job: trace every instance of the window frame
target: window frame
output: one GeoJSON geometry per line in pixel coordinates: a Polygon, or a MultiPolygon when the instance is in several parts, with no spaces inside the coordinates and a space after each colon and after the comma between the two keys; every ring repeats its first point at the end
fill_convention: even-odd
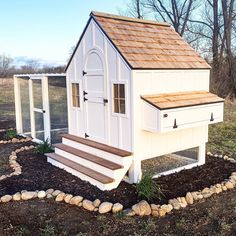
{"type": "Polygon", "coordinates": [[[128,98],[127,94],[128,96],[127,90],[128,92],[128,86],[127,81],[112,81],[111,84],[111,88],[112,102],[111,109],[112,109],[111,111],[112,115],[117,117],[117,116],[119,117],[128,118],[129,111],[128,108],[129,110],[128,103],[128,98]],[[116,84],[120,84],[124,85],[124,93],[125,109],[125,113],[116,113],[115,111],[115,107],[114,100],[115,102],[114,86],[116,84]]]}
{"type": "Polygon", "coordinates": [[[80,111],[81,107],[81,83],[77,81],[71,81],[71,87],[70,85],[71,89],[71,105],[72,109],[79,109],[80,111]],[[78,84],[79,86],[78,93],[77,97],[79,98],[79,106],[74,106],[73,101],[74,96],[73,93],[73,84],[78,84]]]}

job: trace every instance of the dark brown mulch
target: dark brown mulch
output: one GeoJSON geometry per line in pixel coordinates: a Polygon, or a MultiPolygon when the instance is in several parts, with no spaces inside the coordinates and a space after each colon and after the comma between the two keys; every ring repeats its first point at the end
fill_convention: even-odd
{"type": "Polygon", "coordinates": [[[151,236],[161,236],[165,235],[172,236],[194,236],[198,235],[223,236],[230,236],[236,235],[236,213],[235,209],[236,203],[236,189],[224,192],[218,195],[214,195],[211,199],[204,199],[179,211],[175,211],[163,218],[149,217],[122,217],[122,215],[113,215],[109,214],[101,215],[94,212],[90,212],[80,207],[77,207],[63,203],[50,200],[42,200],[36,199],[28,201],[11,202],[4,204],[0,204],[0,235],[11,235],[38,236],[47,235],[76,236],[81,235],[93,236],[97,235],[130,236],[140,235],[151,236]]]}
{"type": "MultiPolygon", "coordinates": [[[[18,154],[18,162],[23,166],[23,174],[19,176],[14,176],[0,182],[0,196],[6,194],[13,194],[24,189],[28,190],[45,189],[52,188],[61,190],[76,195],[81,195],[86,198],[93,200],[97,198],[101,199],[103,201],[119,202],[126,207],[129,207],[133,204],[137,203],[140,199],[137,195],[135,186],[122,181],[118,188],[110,191],[102,191],[87,182],[83,181],[67,172],[52,165],[46,161],[46,157],[41,155],[36,154],[32,151],[28,151],[23,153],[18,154]]],[[[229,177],[232,172],[236,170],[236,165],[218,158],[209,157],[206,164],[202,166],[194,168],[190,170],[185,170],[178,173],[167,176],[163,176],[156,180],[160,185],[161,188],[165,195],[165,198],[161,200],[153,199],[153,202],[158,203],[165,203],[169,199],[176,197],[183,196],[189,191],[196,191],[220,182],[229,177]]],[[[5,148],[6,152],[13,147],[6,145],[0,148],[5,148]]]]}

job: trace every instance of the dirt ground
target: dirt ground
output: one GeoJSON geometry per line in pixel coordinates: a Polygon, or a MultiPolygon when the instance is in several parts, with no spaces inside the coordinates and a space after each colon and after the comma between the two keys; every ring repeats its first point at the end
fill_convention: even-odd
{"type": "Polygon", "coordinates": [[[197,203],[163,218],[139,217],[125,217],[121,215],[100,215],[86,211],[82,208],[68,205],[48,200],[35,200],[24,202],[12,202],[5,204],[0,204],[0,235],[53,235],[78,235],[82,236],[89,235],[111,235],[116,236],[127,235],[169,235],[167,236],[176,235],[180,236],[183,235],[189,236],[194,235],[217,235],[221,236],[236,235],[236,190],[225,192],[219,195],[216,195],[209,199],[197,203]]]}

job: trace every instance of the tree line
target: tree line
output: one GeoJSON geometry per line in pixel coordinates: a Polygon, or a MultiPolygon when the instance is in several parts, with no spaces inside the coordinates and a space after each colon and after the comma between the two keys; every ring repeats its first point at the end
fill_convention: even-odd
{"type": "Polygon", "coordinates": [[[147,18],[170,23],[176,32],[195,48],[208,62],[212,66],[211,75],[211,90],[212,90],[222,96],[232,98],[236,96],[236,0],[129,0],[126,7],[126,10],[121,10],[121,14],[143,19],[147,18]]]}
{"type": "Polygon", "coordinates": [[[5,54],[1,54],[0,57],[0,78],[4,78],[11,77],[15,74],[23,74],[42,73],[63,73],[65,70],[65,66],[58,66],[46,65],[48,64],[41,65],[38,60],[32,59],[28,59],[24,64],[20,66],[16,66],[13,64],[14,60],[14,59],[9,56],[5,54]]]}

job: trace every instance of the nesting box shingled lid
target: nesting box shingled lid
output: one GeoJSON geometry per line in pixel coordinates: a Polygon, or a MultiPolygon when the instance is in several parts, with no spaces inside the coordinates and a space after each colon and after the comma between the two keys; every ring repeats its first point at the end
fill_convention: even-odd
{"type": "Polygon", "coordinates": [[[133,69],[209,69],[210,67],[204,59],[187,43],[184,40],[179,34],[175,32],[169,24],[165,23],[160,23],[153,21],[136,19],[127,17],[123,17],[114,15],[95,12],[92,12],[91,14],[109,38],[118,49],[123,56],[133,69]]]}
{"type": "MultiPolygon", "coordinates": [[[[121,55],[130,67],[132,69],[211,69],[210,65],[177,33],[172,28],[169,24],[146,20],[120,16],[97,12],[92,11],[87,27],[91,19],[95,20],[97,24],[121,55]]],[[[76,50],[86,30],[86,27],[77,45],[76,50]]],[[[70,60],[67,67],[69,66],[71,60],[70,60]]],[[[71,58],[72,60],[73,54],[71,58]]]]}
{"type": "Polygon", "coordinates": [[[221,98],[216,95],[211,93],[207,91],[189,91],[185,92],[167,93],[162,94],[141,96],[141,98],[150,104],[161,110],[176,108],[192,106],[201,105],[203,105],[215,103],[224,102],[224,99],[221,98]]]}

